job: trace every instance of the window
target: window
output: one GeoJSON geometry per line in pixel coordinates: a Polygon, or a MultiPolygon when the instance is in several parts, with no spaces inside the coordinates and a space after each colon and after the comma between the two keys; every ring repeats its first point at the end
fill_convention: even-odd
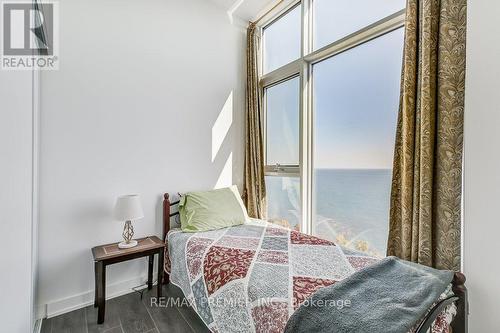
{"type": "Polygon", "coordinates": [[[272,222],[298,230],[300,229],[300,189],[299,166],[299,96],[300,92],[299,87],[300,80],[297,76],[267,87],[264,92],[266,116],[266,181],[266,188],[268,196],[268,219],[272,222]]]}
{"type": "Polygon", "coordinates": [[[296,77],[267,88],[265,93],[266,107],[266,164],[273,166],[277,164],[299,166],[299,78],[296,77]]]}
{"type": "Polygon", "coordinates": [[[323,237],[344,245],[376,255],[382,256],[386,250],[386,237],[388,232],[389,204],[396,123],[399,98],[399,86],[402,56],[403,28],[392,32],[313,65],[314,158],[313,211],[313,232],[323,237]]]}
{"type": "Polygon", "coordinates": [[[269,221],[332,240],[342,245],[381,257],[385,252],[388,224],[389,201],[392,172],[392,163],[398,107],[403,44],[404,0],[369,1],[310,0],[296,3],[289,9],[285,9],[263,27],[263,58],[264,70],[260,80],[263,91],[265,119],[266,182],[269,221]]]}
{"type": "Polygon", "coordinates": [[[301,57],[301,17],[300,6],[296,6],[278,19],[272,24],[266,27],[263,32],[264,55],[264,73],[267,73],[301,57]]]}
{"type": "Polygon", "coordinates": [[[291,176],[266,176],[265,178],[268,204],[268,221],[295,230],[300,231],[300,178],[291,176]]]}

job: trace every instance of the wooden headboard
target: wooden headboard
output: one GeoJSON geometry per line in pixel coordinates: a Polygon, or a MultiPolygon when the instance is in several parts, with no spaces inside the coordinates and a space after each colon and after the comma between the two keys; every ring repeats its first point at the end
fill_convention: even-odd
{"type": "MultiPolygon", "coordinates": [[[[451,325],[454,333],[467,333],[468,329],[467,316],[468,318],[468,305],[467,290],[465,286],[466,276],[460,272],[455,272],[452,284],[452,288],[455,296],[453,301],[456,301],[457,313],[451,325]]],[[[163,236],[162,240],[166,240],[166,236],[170,229],[170,218],[179,214],[178,210],[171,214],[171,207],[179,204],[179,200],[172,202],[170,200],[169,194],[165,192],[163,203],[163,236]]],[[[442,311],[444,306],[448,304],[450,299],[447,299],[437,303],[434,307],[428,314],[417,330],[417,333],[425,333],[439,313],[442,311]]],[[[166,271],[165,278],[165,283],[168,283],[169,279],[169,275],[166,271]]]]}
{"type": "Polygon", "coordinates": [[[170,202],[169,196],[169,192],[164,194],[163,207],[163,227],[162,240],[165,241],[167,233],[169,232],[170,228],[170,218],[176,215],[180,215],[178,211],[173,213],[171,213],[171,207],[179,204],[180,200],[178,200],[174,202],[170,202]]]}

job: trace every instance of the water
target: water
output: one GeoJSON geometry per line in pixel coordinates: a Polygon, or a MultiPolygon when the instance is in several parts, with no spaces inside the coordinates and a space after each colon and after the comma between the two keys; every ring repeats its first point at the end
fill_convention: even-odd
{"type": "MultiPolygon", "coordinates": [[[[384,169],[316,169],[314,174],[313,203],[313,233],[317,235],[331,240],[337,243],[378,256],[383,256],[386,251],[389,217],[389,204],[392,170],[384,169]]],[[[298,178],[282,177],[266,177],[268,197],[268,214],[270,218],[277,220],[282,224],[289,224],[292,228],[299,229],[300,204],[299,195],[300,184],[298,178]]]]}

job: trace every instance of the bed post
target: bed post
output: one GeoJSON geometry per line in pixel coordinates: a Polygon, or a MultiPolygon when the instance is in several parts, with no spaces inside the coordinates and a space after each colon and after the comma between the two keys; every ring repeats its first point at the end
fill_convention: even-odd
{"type": "Polygon", "coordinates": [[[457,313],[452,323],[453,333],[468,333],[468,307],[467,290],[465,284],[466,278],[464,274],[459,272],[455,272],[454,277],[452,283],[452,289],[454,293],[459,299],[457,303],[457,313]]]}
{"type": "MultiPolygon", "coordinates": [[[[169,194],[165,192],[164,196],[163,205],[163,232],[162,236],[163,236],[162,240],[165,241],[168,233],[170,229],[170,205],[169,194]]],[[[164,272],[164,277],[163,284],[168,284],[169,282],[169,274],[166,272],[164,272]]],[[[168,249],[165,249],[165,253],[167,253],[168,249]]]]}

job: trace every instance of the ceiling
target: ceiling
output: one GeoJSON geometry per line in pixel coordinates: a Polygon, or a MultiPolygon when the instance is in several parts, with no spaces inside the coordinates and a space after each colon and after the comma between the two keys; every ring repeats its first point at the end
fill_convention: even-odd
{"type": "Polygon", "coordinates": [[[256,18],[259,14],[263,12],[273,4],[277,2],[277,0],[209,0],[216,4],[224,9],[228,12],[228,15],[237,17],[245,21],[250,21],[256,18]]]}

